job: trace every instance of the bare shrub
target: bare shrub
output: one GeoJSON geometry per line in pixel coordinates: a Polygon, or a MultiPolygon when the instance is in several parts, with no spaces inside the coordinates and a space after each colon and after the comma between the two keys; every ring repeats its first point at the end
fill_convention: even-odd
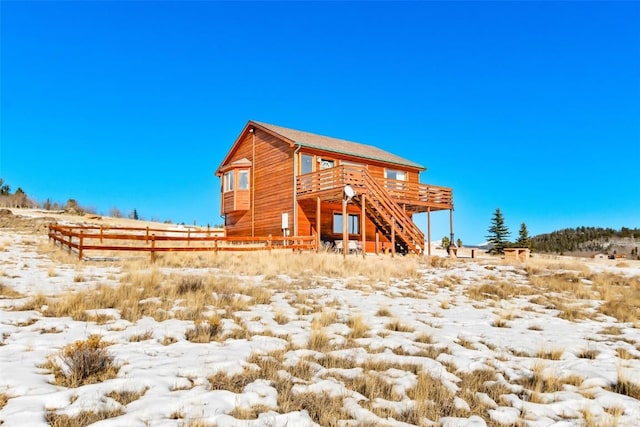
{"type": "Polygon", "coordinates": [[[113,357],[106,349],[107,344],[101,341],[102,336],[96,335],[92,335],[87,340],[81,341],[77,341],[64,347],[57,355],[50,356],[43,367],[51,370],[54,375],[55,380],[55,384],[67,387],[76,387],[87,384],[91,384],[113,378],[117,375],[119,367],[115,365],[113,357]]]}

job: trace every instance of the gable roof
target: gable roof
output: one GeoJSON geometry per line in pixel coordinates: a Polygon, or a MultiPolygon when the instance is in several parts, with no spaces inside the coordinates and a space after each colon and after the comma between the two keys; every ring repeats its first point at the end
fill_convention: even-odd
{"type": "Polygon", "coordinates": [[[424,166],[373,146],[326,136],[255,121],[249,121],[248,126],[254,124],[280,136],[291,144],[299,145],[304,147],[318,149],[338,154],[343,154],[371,160],[375,160],[383,162],[425,170],[424,166]]]}

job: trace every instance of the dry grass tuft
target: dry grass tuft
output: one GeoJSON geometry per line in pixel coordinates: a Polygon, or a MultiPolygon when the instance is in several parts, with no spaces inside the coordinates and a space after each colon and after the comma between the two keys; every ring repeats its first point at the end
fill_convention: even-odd
{"type": "Polygon", "coordinates": [[[276,312],[274,316],[274,321],[280,325],[288,324],[287,323],[291,320],[281,311],[276,311],[276,312]]]}
{"type": "Polygon", "coordinates": [[[11,396],[5,393],[0,393],[0,410],[6,405],[11,396]]]}
{"type": "Polygon", "coordinates": [[[379,317],[393,317],[393,315],[390,310],[387,306],[381,306],[377,311],[375,315],[379,317]]]}
{"type": "Polygon", "coordinates": [[[347,324],[351,329],[349,337],[355,339],[359,338],[363,338],[367,336],[369,331],[369,325],[366,323],[361,315],[356,315],[350,317],[347,322],[347,324]]]}
{"type": "Polygon", "coordinates": [[[23,295],[11,288],[2,283],[0,283],[0,299],[12,299],[19,298],[23,297],[23,295]]]}
{"type": "Polygon", "coordinates": [[[185,335],[187,340],[194,343],[208,343],[216,339],[221,331],[222,325],[222,321],[220,317],[216,316],[212,316],[205,320],[196,320],[193,328],[187,329],[185,335]]]}
{"type": "Polygon", "coordinates": [[[139,342],[149,340],[153,338],[153,332],[152,330],[148,330],[140,334],[134,335],[130,337],[129,338],[129,342],[139,342]]]}
{"type": "Polygon", "coordinates": [[[396,332],[413,332],[414,330],[415,329],[403,323],[398,319],[394,319],[392,320],[386,324],[386,329],[396,332]]]}
{"type": "Polygon", "coordinates": [[[577,352],[577,357],[581,358],[590,359],[595,359],[600,353],[600,351],[595,349],[587,348],[585,349],[584,349],[578,353],[577,352]]]}
{"type": "Polygon", "coordinates": [[[77,341],[64,347],[57,355],[50,356],[42,367],[51,370],[54,375],[55,380],[55,384],[67,387],[77,387],[82,385],[91,384],[104,381],[115,377],[119,369],[115,364],[113,358],[106,349],[107,345],[101,341],[101,336],[93,335],[84,341],[77,341]]]}
{"type": "Polygon", "coordinates": [[[105,395],[113,399],[122,405],[125,406],[132,402],[137,400],[141,398],[146,392],[149,388],[145,388],[141,391],[131,390],[127,390],[113,391],[105,395]]]}
{"type": "Polygon", "coordinates": [[[51,427],[84,427],[102,420],[116,417],[121,415],[125,412],[119,409],[114,410],[98,411],[83,411],[75,416],[62,415],[58,414],[54,411],[48,411],[44,417],[51,427]]]}
{"type": "Polygon", "coordinates": [[[635,383],[628,377],[623,372],[619,367],[618,369],[618,375],[617,382],[610,387],[610,390],[616,393],[628,396],[632,398],[640,400],[640,384],[635,383]]]}
{"type": "Polygon", "coordinates": [[[550,360],[559,360],[561,359],[563,354],[564,354],[564,349],[556,348],[549,349],[541,348],[541,349],[537,351],[536,356],[537,358],[550,360]]]}

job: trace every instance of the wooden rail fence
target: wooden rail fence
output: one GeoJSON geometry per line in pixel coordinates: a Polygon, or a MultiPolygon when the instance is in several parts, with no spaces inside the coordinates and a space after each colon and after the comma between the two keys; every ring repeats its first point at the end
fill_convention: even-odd
{"type": "Polygon", "coordinates": [[[216,236],[214,232],[209,229],[164,229],[125,227],[49,224],[48,238],[55,244],[67,249],[69,253],[76,252],[79,259],[83,261],[86,251],[141,252],[149,252],[152,262],[158,252],[186,252],[209,251],[216,253],[220,251],[252,251],[280,249],[305,250],[317,250],[316,243],[316,236],[303,236],[229,237],[216,236]]]}

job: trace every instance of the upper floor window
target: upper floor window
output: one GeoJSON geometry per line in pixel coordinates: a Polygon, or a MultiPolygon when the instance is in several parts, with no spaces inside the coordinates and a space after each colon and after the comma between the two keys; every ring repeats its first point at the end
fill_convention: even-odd
{"type": "Polygon", "coordinates": [[[406,173],[407,172],[398,170],[388,169],[385,168],[385,178],[390,179],[398,180],[402,181],[406,181],[407,177],[406,178],[406,173]]]}
{"type": "Polygon", "coordinates": [[[232,170],[224,173],[224,191],[226,192],[235,190],[234,189],[234,171],[232,170]]]}
{"type": "Polygon", "coordinates": [[[238,171],[238,189],[243,190],[248,190],[249,188],[249,170],[244,169],[238,171]]]}
{"type": "Polygon", "coordinates": [[[313,172],[313,157],[312,155],[302,154],[301,159],[300,174],[305,174],[313,172]]]}

